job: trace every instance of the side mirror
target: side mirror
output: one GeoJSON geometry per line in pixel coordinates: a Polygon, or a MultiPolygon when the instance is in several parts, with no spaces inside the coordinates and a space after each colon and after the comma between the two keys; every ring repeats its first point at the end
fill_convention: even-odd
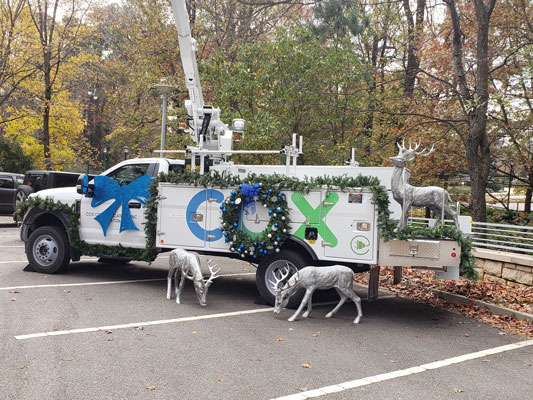
{"type": "Polygon", "coordinates": [[[77,181],[76,188],[77,193],[84,195],[87,197],[93,197],[94,195],[94,186],[93,184],[89,184],[89,176],[84,174],[83,174],[79,176],[77,181]]]}

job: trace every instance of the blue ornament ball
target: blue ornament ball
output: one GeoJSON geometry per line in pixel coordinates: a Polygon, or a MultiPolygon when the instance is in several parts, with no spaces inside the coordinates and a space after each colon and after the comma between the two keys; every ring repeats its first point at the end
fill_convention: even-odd
{"type": "Polygon", "coordinates": [[[269,193],[271,194],[273,191],[272,189],[269,189],[268,192],[269,193]]]}
{"type": "Polygon", "coordinates": [[[274,227],[276,227],[276,228],[280,225],[277,223],[278,222],[274,223],[274,227]]]}
{"type": "Polygon", "coordinates": [[[236,193],[235,189],[234,191],[233,189],[231,192],[232,195],[235,195],[236,193]]]}
{"type": "Polygon", "coordinates": [[[241,244],[240,247],[242,249],[245,247],[244,244],[241,244]]]}
{"type": "Polygon", "coordinates": [[[268,211],[269,215],[272,215],[274,213],[272,212],[274,211],[270,210],[268,211]]]}
{"type": "Polygon", "coordinates": [[[238,227],[238,223],[236,221],[233,225],[234,227],[238,227]]]}
{"type": "Polygon", "coordinates": [[[281,212],[282,210],[282,208],[281,207],[277,207],[276,210],[277,212],[281,212]]]}
{"type": "Polygon", "coordinates": [[[263,241],[261,241],[260,244],[262,246],[264,246],[265,242],[263,241]]]}

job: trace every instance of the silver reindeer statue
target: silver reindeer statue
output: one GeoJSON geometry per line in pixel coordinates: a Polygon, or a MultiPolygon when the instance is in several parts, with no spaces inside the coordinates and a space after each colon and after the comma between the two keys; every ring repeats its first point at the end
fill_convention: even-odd
{"type": "Polygon", "coordinates": [[[289,278],[288,282],[282,287],[279,286],[289,276],[289,265],[284,271],[280,271],[280,279],[274,274],[275,282],[269,281],[274,285],[276,292],[274,312],[278,315],[284,307],[285,308],[289,300],[290,296],[301,288],[305,288],[306,291],[298,310],[287,320],[291,322],[295,320],[307,303],[307,309],[301,317],[307,318],[312,310],[312,294],[317,289],[329,289],[334,288],[341,298],[339,302],[332,311],[327,314],[326,318],[332,317],[344,303],[347,299],[351,299],[355,304],[357,311],[357,316],[354,321],[355,324],[359,323],[362,316],[361,301],[359,297],[355,292],[353,286],[353,272],[350,268],[340,265],[336,265],[325,267],[308,266],[300,270],[295,274],[289,278]]]}
{"type": "Polygon", "coordinates": [[[218,277],[217,274],[221,269],[213,270],[218,265],[211,266],[211,260],[208,260],[208,267],[210,271],[210,278],[204,281],[201,269],[201,263],[198,254],[181,249],[175,249],[171,251],[169,258],[169,271],[167,279],[167,299],[171,300],[172,281],[175,280],[176,303],[180,305],[181,299],[181,293],[185,283],[185,278],[193,281],[195,292],[201,306],[207,306],[206,298],[209,287],[214,279],[218,277]],[[178,286],[178,279],[181,275],[181,278],[178,286]]]}
{"type": "Polygon", "coordinates": [[[417,151],[421,143],[417,143],[413,148],[410,142],[409,148],[406,148],[403,141],[401,145],[397,143],[399,154],[394,157],[390,157],[390,161],[395,167],[391,180],[391,187],[394,200],[398,202],[402,207],[402,216],[397,228],[399,230],[407,226],[408,213],[411,206],[420,207],[427,207],[432,210],[436,218],[443,218],[444,214],[448,215],[453,219],[456,226],[459,230],[459,224],[457,214],[450,207],[448,203],[452,200],[447,191],[442,188],[434,186],[422,187],[417,187],[413,186],[408,183],[409,175],[408,171],[405,171],[405,165],[417,156],[427,156],[433,152],[434,146],[429,150],[417,151]]]}

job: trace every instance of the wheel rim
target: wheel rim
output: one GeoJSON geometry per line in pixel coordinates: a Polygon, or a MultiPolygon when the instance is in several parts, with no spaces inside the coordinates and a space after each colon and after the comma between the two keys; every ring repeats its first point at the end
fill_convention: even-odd
{"type": "Polygon", "coordinates": [[[290,277],[298,271],[296,265],[289,261],[285,260],[276,260],[269,265],[266,270],[265,276],[265,280],[266,286],[269,292],[275,297],[276,292],[274,282],[281,277],[281,273],[285,271],[288,264],[289,268],[289,276],[280,284],[284,285],[290,277]]]}
{"type": "Polygon", "coordinates": [[[26,195],[22,192],[18,192],[16,195],[15,204],[17,207],[26,199],[26,195]]]}
{"type": "Polygon", "coordinates": [[[33,254],[34,258],[40,265],[45,266],[49,266],[55,262],[58,258],[59,254],[59,250],[58,245],[56,241],[52,236],[48,235],[40,235],[36,240],[33,247],[33,254]]]}

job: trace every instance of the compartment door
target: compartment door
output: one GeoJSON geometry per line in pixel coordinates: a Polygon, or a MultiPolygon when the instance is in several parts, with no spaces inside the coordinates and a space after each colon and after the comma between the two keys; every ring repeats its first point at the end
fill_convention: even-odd
{"type": "Polygon", "coordinates": [[[202,248],[206,246],[207,232],[206,228],[207,220],[207,208],[208,190],[203,188],[178,186],[174,184],[161,184],[159,188],[159,194],[161,197],[158,207],[158,226],[156,236],[156,245],[159,247],[169,247],[202,248]]]}
{"type": "Polygon", "coordinates": [[[323,230],[321,235],[323,239],[321,244],[324,248],[324,256],[331,258],[345,259],[348,261],[370,263],[376,262],[377,245],[376,240],[376,216],[375,207],[371,202],[373,193],[365,192],[331,192],[322,203],[325,211],[324,223],[321,227],[323,230]]]}

